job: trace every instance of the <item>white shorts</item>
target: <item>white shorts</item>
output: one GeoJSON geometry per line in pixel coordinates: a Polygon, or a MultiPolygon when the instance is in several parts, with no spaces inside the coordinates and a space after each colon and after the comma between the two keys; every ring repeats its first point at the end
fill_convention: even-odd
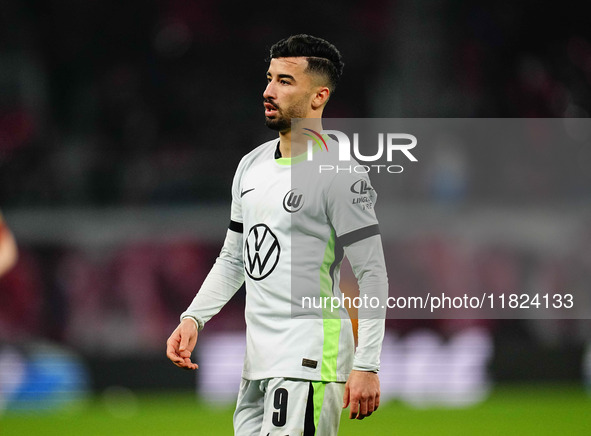
{"type": "Polygon", "coordinates": [[[240,390],[234,415],[234,435],[239,436],[308,436],[312,435],[327,436],[337,436],[341,414],[345,383],[332,382],[328,383],[295,379],[272,378],[260,380],[250,380],[242,379],[240,390]]]}

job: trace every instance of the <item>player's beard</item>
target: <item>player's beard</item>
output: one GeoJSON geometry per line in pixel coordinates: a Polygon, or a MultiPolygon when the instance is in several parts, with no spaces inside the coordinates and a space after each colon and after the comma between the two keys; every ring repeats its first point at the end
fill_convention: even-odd
{"type": "Polygon", "coordinates": [[[266,126],[273,130],[283,133],[287,132],[291,130],[291,122],[292,118],[306,118],[307,110],[306,110],[308,102],[308,96],[304,96],[303,98],[284,110],[278,106],[273,101],[265,100],[267,102],[273,105],[277,111],[277,115],[273,118],[265,117],[265,122],[266,126]]]}

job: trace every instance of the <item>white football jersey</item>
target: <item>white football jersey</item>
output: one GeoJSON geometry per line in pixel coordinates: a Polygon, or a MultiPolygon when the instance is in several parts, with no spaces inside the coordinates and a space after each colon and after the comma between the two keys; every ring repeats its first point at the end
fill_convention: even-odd
{"type": "Polygon", "coordinates": [[[339,273],[346,246],[350,255],[354,255],[351,264],[363,291],[383,298],[387,293],[387,277],[377,222],[373,208],[376,196],[367,175],[347,172],[319,173],[319,165],[331,163],[330,153],[315,153],[313,161],[305,161],[305,154],[293,159],[277,157],[279,139],[260,145],[241,160],[233,180],[231,221],[221,253],[190,306],[180,317],[194,317],[200,328],[225,305],[241,285],[246,281],[246,301],[247,345],[242,378],[253,380],[278,377],[296,378],[314,381],[346,381],[352,368],[369,371],[377,371],[384,330],[383,315],[370,314],[369,319],[359,320],[359,346],[354,358],[354,341],[351,322],[345,309],[332,311],[328,299],[342,296],[339,286],[339,273]],[[306,298],[316,298],[315,303],[303,304],[306,298]]]}
{"type": "Polygon", "coordinates": [[[344,246],[379,233],[373,206],[375,194],[366,175],[353,173],[319,174],[317,157],[327,158],[318,152],[313,162],[284,158],[276,158],[279,139],[263,144],[245,156],[240,163],[235,176],[232,189],[231,231],[242,231],[242,252],[235,255],[243,259],[246,285],[246,301],[247,345],[243,377],[251,380],[274,377],[287,377],[321,381],[346,381],[353,364],[354,342],[351,322],[343,308],[340,313],[330,313],[330,309],[302,308],[302,296],[323,297],[340,296],[339,272],[344,246]]]}

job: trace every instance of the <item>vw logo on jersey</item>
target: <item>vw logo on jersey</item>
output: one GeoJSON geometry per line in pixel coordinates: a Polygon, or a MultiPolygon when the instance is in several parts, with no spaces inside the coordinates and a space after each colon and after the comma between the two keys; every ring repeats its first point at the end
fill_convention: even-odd
{"type": "Polygon", "coordinates": [[[280,246],[276,236],[272,232],[266,224],[257,224],[251,228],[245,241],[244,256],[245,269],[249,277],[255,280],[262,280],[272,273],[278,263],[280,254],[280,246]]]}
{"type": "Polygon", "coordinates": [[[285,196],[283,200],[283,208],[289,213],[294,213],[298,211],[302,208],[304,203],[303,194],[298,193],[298,189],[296,188],[289,191],[285,196]]]}

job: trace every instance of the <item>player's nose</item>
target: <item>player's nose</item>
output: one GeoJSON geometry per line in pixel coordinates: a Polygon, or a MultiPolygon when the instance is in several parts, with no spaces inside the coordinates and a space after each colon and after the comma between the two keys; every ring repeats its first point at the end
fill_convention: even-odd
{"type": "Polygon", "coordinates": [[[263,98],[266,99],[272,99],[276,98],[275,88],[275,84],[274,86],[273,82],[269,82],[266,87],[263,93],[263,98]]]}

